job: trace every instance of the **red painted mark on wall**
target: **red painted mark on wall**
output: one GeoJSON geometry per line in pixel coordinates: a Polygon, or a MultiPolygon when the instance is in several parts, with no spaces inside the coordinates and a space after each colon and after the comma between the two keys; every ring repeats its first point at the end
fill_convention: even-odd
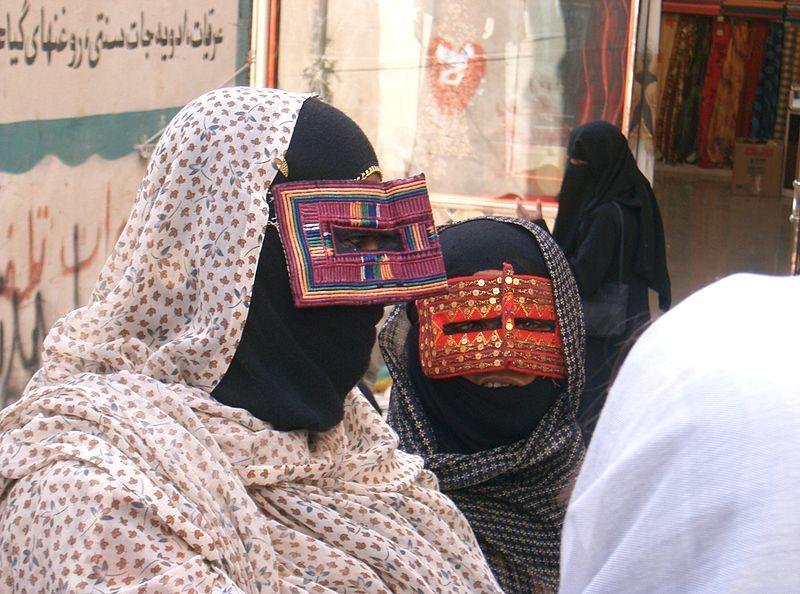
{"type": "Polygon", "coordinates": [[[41,281],[44,264],[46,248],[46,237],[41,240],[38,259],[35,255],[34,214],[29,211],[28,216],[28,260],[27,267],[28,277],[24,287],[20,288],[17,286],[15,262],[12,260],[7,263],[3,280],[0,284],[0,296],[11,299],[14,292],[18,291],[18,298],[21,302],[31,297],[41,281]]]}
{"type": "MultiPolygon", "coordinates": [[[[34,219],[46,220],[50,218],[49,206],[41,206],[28,211],[27,261],[22,270],[27,270],[27,279],[17,279],[18,266],[13,258],[8,261],[0,274],[0,298],[5,298],[11,301],[12,297],[20,303],[24,303],[34,295],[41,285],[44,273],[47,245],[47,237],[37,240],[34,219]],[[36,248],[38,244],[38,255],[36,248]]],[[[74,275],[91,266],[98,256],[102,256],[100,247],[105,245],[105,253],[109,251],[109,246],[116,242],[127,222],[123,220],[117,229],[111,229],[111,198],[109,190],[106,199],[105,216],[102,224],[96,227],[94,244],[88,254],[78,254],[73,247],[69,247],[69,240],[63,240],[60,247],[61,275],[74,275]]],[[[75,225],[83,244],[87,235],[87,227],[79,225],[75,225]]],[[[13,223],[7,227],[6,235],[10,239],[16,233],[13,223]]],[[[50,270],[49,275],[54,276],[54,272],[50,270]]]]}
{"type": "MultiPolygon", "coordinates": [[[[73,263],[69,264],[67,258],[67,249],[62,241],[60,253],[60,257],[62,268],[62,274],[69,275],[83,270],[91,265],[97,255],[99,249],[102,232],[98,226],[96,233],[96,237],[94,246],[89,254],[85,258],[80,258],[77,254],[73,254],[73,263]]],[[[85,239],[85,229],[82,229],[81,239],[85,239]]]]}
{"type": "Polygon", "coordinates": [[[485,52],[479,44],[469,41],[463,42],[457,50],[445,40],[435,36],[431,41],[428,51],[428,79],[434,99],[441,111],[449,115],[460,113],[466,109],[476,92],[485,74],[486,66],[485,52]]]}

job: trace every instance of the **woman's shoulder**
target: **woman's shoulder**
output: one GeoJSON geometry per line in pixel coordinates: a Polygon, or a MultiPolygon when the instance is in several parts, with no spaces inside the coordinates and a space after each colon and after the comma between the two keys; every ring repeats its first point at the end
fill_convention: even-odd
{"type": "Polygon", "coordinates": [[[618,231],[620,227],[620,221],[625,219],[625,207],[614,202],[608,202],[599,205],[592,210],[589,222],[589,233],[601,230],[605,231],[611,229],[618,231]],[[619,213],[622,212],[622,217],[619,213]]]}

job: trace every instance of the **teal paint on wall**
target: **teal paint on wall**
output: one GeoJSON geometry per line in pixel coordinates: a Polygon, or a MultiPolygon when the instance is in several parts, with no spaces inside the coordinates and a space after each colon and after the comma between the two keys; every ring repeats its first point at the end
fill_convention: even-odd
{"type": "MultiPolygon", "coordinates": [[[[244,65],[247,60],[251,42],[252,10],[252,0],[239,0],[237,39],[237,57],[236,62],[237,66],[237,70],[244,65]]],[[[238,75],[236,79],[236,84],[242,86],[249,85],[249,68],[238,75]]]]}
{"type": "Polygon", "coordinates": [[[17,174],[29,171],[46,155],[52,154],[70,166],[78,166],[95,153],[105,159],[118,159],[133,152],[133,146],[163,128],[181,108],[174,107],[149,111],[48,120],[33,120],[0,125],[0,171],[17,174]]]}
{"type": "MultiPolygon", "coordinates": [[[[95,153],[107,160],[122,158],[134,151],[133,146],[162,129],[183,106],[175,106],[156,110],[97,115],[49,120],[34,120],[0,124],[0,172],[18,174],[30,171],[45,155],[52,154],[70,166],[78,166],[95,153]]],[[[246,63],[250,47],[252,0],[239,0],[238,13],[236,70],[246,63]]],[[[245,69],[236,79],[236,84],[247,85],[249,81],[249,70],[245,69]]]]}

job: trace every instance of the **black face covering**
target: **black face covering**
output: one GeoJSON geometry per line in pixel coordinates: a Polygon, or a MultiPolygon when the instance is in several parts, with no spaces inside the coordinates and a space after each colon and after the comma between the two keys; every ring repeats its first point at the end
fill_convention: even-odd
{"type": "MultiPolygon", "coordinates": [[[[245,409],[280,430],[326,431],[342,420],[344,398],[367,370],[376,335],[376,326],[383,313],[383,306],[343,306],[298,308],[294,306],[283,247],[276,229],[268,227],[262,247],[252,293],[250,307],[241,340],[228,371],[212,393],[213,397],[227,405],[245,409]]],[[[281,181],[296,181],[300,179],[353,179],[368,167],[377,163],[372,146],[358,126],[338,110],[318,100],[308,99],[302,108],[287,154],[295,155],[289,163],[289,178],[281,181]]]]}
{"type": "Polygon", "coordinates": [[[569,157],[586,162],[585,165],[567,164],[559,196],[559,209],[554,228],[553,237],[568,257],[576,253],[581,232],[590,222],[593,211],[604,204],[616,202],[635,211],[638,223],[638,243],[633,263],[633,271],[647,282],[648,286],[659,293],[659,302],[662,309],[668,309],[670,302],[670,282],[666,265],[665,241],[659,208],[649,182],[641,173],[622,133],[610,123],[599,121],[585,124],[571,131],[567,149],[569,157]]]}
{"type": "Polygon", "coordinates": [[[582,211],[593,194],[596,184],[588,165],[574,164],[567,162],[560,191],[558,197],[558,212],[553,233],[553,237],[562,248],[566,246],[573,247],[578,231],[582,211]]]}
{"type": "MultiPolygon", "coordinates": [[[[529,436],[543,417],[563,392],[563,385],[549,378],[536,378],[529,386],[501,388],[484,388],[462,377],[439,380],[432,380],[423,375],[419,361],[418,342],[419,327],[414,322],[409,333],[406,344],[410,377],[417,395],[437,437],[438,452],[463,453],[474,453],[513,443],[529,436]]],[[[511,263],[516,273],[550,278],[535,238],[528,231],[515,225],[489,220],[478,220],[457,225],[441,232],[440,239],[448,277],[469,276],[481,270],[501,269],[504,262],[511,263]]]]}

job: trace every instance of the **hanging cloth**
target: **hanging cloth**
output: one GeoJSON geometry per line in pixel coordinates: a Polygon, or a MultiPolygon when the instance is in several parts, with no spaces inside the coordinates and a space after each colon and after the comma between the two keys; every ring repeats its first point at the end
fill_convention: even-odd
{"type": "Polygon", "coordinates": [[[723,65],[718,89],[709,127],[707,150],[707,155],[711,164],[716,167],[729,167],[732,163],[736,132],[737,117],[740,107],[740,101],[746,75],[745,67],[752,52],[750,44],[750,24],[745,21],[733,21],[729,48],[723,65]]]}
{"type": "Polygon", "coordinates": [[[690,49],[692,56],[683,85],[683,94],[675,128],[675,137],[673,147],[675,161],[682,162],[693,156],[696,150],[697,127],[698,123],[702,88],[706,73],[706,68],[711,48],[713,21],[710,17],[696,17],[696,33],[694,41],[690,49]]]}
{"type": "Polygon", "coordinates": [[[776,116],[773,138],[783,141],[786,129],[788,102],[795,68],[795,64],[798,60],[797,52],[799,47],[798,40],[800,33],[800,25],[793,23],[785,23],[784,28],[784,35],[781,53],[780,76],[776,116]]]}
{"type": "Polygon", "coordinates": [[[677,120],[681,107],[684,85],[695,51],[697,40],[697,19],[692,16],[680,16],[678,23],[676,40],[666,78],[662,105],[659,110],[659,118],[657,124],[659,130],[660,150],[663,157],[669,163],[676,162],[676,154],[674,148],[677,120]]]}
{"type": "Polygon", "coordinates": [[[658,100],[659,114],[664,101],[664,95],[667,87],[664,83],[672,60],[676,38],[679,15],[675,14],[664,14],[661,23],[661,29],[659,41],[659,47],[657,73],[658,89],[658,100]]]}
{"type": "Polygon", "coordinates": [[[699,158],[699,166],[704,167],[714,167],[708,152],[709,132],[722,74],[722,69],[728,53],[731,33],[731,22],[726,19],[715,19],[712,31],[712,45],[706,69],[706,75],[702,92],[696,144],[699,158]]]}
{"type": "Polygon", "coordinates": [[[771,138],[774,132],[778,107],[780,76],[782,65],[782,50],[784,31],[783,23],[773,21],[770,25],[765,50],[765,54],[759,79],[757,93],[754,101],[748,136],[757,140],[762,141],[771,138]]]}
{"type": "Polygon", "coordinates": [[[759,82],[763,73],[764,59],[766,51],[767,39],[769,34],[771,23],[764,21],[751,21],[749,25],[749,44],[751,51],[745,62],[745,71],[744,84],[742,90],[737,117],[736,134],[737,138],[747,137],[749,130],[757,94],[759,82]]]}

